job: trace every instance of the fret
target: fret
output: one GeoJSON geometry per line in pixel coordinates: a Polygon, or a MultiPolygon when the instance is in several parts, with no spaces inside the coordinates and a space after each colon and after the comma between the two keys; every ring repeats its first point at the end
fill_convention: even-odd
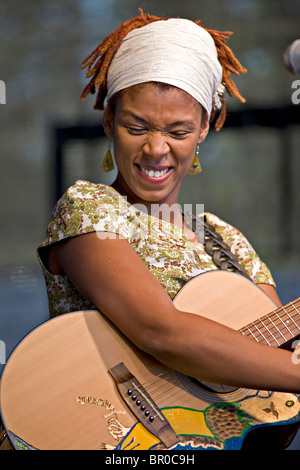
{"type": "Polygon", "coordinates": [[[257,338],[248,326],[246,326],[238,331],[240,331],[240,332],[246,336],[252,336],[256,341],[260,341],[257,338]]]}
{"type": "MultiPolygon", "coordinates": [[[[295,327],[298,331],[299,333],[299,328],[297,324],[294,320],[293,318],[286,309],[284,306],[282,309],[285,313],[287,315],[288,319],[286,323],[288,322],[291,322],[291,324],[289,323],[289,326],[295,330],[295,327]]],[[[292,336],[295,336],[295,334],[293,331],[292,336]]]]}
{"type": "Polygon", "coordinates": [[[269,345],[280,346],[300,334],[300,297],[295,302],[291,302],[283,307],[278,308],[268,315],[265,315],[261,318],[247,325],[239,331],[245,335],[252,336],[257,342],[264,342],[269,345]]]}
{"type": "MultiPolygon", "coordinates": [[[[297,315],[299,315],[299,313],[300,313],[298,309],[296,308],[295,303],[290,302],[292,303],[288,304],[291,305],[296,312],[297,315]]],[[[298,325],[296,325],[298,330],[300,331],[300,329],[298,325]]],[[[298,302],[299,304],[299,301],[298,302]]]]}
{"type": "Polygon", "coordinates": [[[285,310],[290,309],[290,313],[294,314],[296,318],[298,316],[300,312],[299,311],[296,306],[295,303],[291,302],[281,308],[285,310]]]}
{"type": "MultiPolygon", "coordinates": [[[[287,325],[285,320],[280,316],[278,315],[277,311],[274,311],[272,315],[266,316],[269,320],[274,326],[274,327],[280,336],[276,335],[279,341],[281,336],[282,337],[285,343],[286,342],[295,336],[294,335],[293,333],[287,325]]],[[[282,344],[282,341],[279,343],[282,344]]]]}
{"type": "MultiPolygon", "coordinates": [[[[299,311],[295,305],[296,302],[290,302],[290,303],[283,307],[282,308],[282,309],[288,317],[291,322],[292,322],[293,328],[295,330],[296,328],[296,334],[295,333],[295,332],[293,334],[295,337],[297,333],[298,335],[300,331],[300,322],[299,311]],[[290,308],[289,312],[288,309],[288,308],[290,308]],[[295,317],[296,321],[294,319],[295,317]],[[298,319],[298,324],[297,322],[298,319]]],[[[299,299],[297,299],[297,303],[299,304],[299,299]]]]}
{"type": "Polygon", "coordinates": [[[274,311],[272,315],[269,315],[269,318],[272,322],[284,340],[285,343],[300,333],[300,329],[293,317],[297,318],[299,323],[299,312],[292,302],[285,306],[281,307],[274,311]],[[296,313],[292,314],[291,309],[296,313]],[[290,311],[287,310],[290,308],[290,311]]]}
{"type": "Polygon", "coordinates": [[[262,342],[259,338],[260,335],[268,345],[270,345],[269,341],[267,339],[259,328],[256,327],[255,323],[251,323],[239,331],[248,336],[250,335],[245,332],[246,329],[254,339],[259,342],[262,342]],[[251,328],[254,328],[255,330],[254,332],[251,328]],[[254,334],[257,333],[258,333],[258,335],[254,334]]]}
{"type": "Polygon", "coordinates": [[[275,322],[271,320],[270,316],[266,315],[260,319],[252,323],[252,324],[261,335],[267,344],[271,345],[280,346],[284,342],[289,341],[287,340],[291,338],[287,338],[282,332],[275,322]]]}
{"type": "MultiPolygon", "coordinates": [[[[261,321],[261,322],[264,326],[270,335],[274,340],[277,344],[278,347],[280,344],[277,340],[276,338],[268,328],[262,320],[261,321]]],[[[271,324],[275,326],[276,330],[280,333],[283,338],[285,339],[283,335],[281,334],[279,330],[273,322],[271,320],[271,324]]]]}
{"type": "MultiPolygon", "coordinates": [[[[277,317],[280,322],[283,322],[284,326],[288,331],[291,337],[295,336],[294,335],[293,333],[288,326],[289,321],[290,321],[289,319],[285,321],[281,319],[276,311],[274,313],[277,317]]],[[[288,316],[289,316],[287,312],[285,312],[288,316]]]]}
{"type": "Polygon", "coordinates": [[[298,304],[298,305],[300,309],[300,297],[299,297],[294,301],[289,303],[289,305],[291,305],[295,310],[296,308],[297,313],[300,313],[297,309],[295,305],[298,304]]]}
{"type": "Polygon", "coordinates": [[[274,340],[276,341],[271,331],[267,326],[263,320],[264,319],[259,319],[254,322],[255,325],[259,330],[264,337],[266,342],[270,345],[271,345],[274,340]]]}
{"type": "Polygon", "coordinates": [[[291,322],[294,324],[295,328],[299,330],[299,328],[297,324],[295,322],[293,318],[294,317],[292,317],[288,314],[290,313],[285,310],[285,312],[288,316],[291,322]]]}

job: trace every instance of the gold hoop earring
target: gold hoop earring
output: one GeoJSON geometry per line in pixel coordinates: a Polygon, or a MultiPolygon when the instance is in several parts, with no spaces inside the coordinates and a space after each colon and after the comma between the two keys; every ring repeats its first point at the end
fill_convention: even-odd
{"type": "Polygon", "coordinates": [[[101,169],[105,171],[106,172],[112,171],[114,169],[114,165],[113,158],[111,152],[111,142],[110,140],[107,152],[101,165],[101,169]]]}
{"type": "Polygon", "coordinates": [[[195,175],[201,172],[202,172],[202,170],[198,156],[199,156],[200,148],[200,144],[197,144],[195,155],[193,160],[192,165],[188,173],[191,175],[195,175]]]}

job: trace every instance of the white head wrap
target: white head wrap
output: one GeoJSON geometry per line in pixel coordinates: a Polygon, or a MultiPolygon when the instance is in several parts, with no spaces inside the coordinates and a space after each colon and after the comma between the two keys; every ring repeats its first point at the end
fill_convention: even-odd
{"type": "Polygon", "coordinates": [[[184,90],[196,99],[206,110],[210,116],[213,104],[218,107],[217,92],[223,92],[225,88],[221,86],[222,74],[222,68],[218,58],[217,52],[213,38],[207,31],[190,20],[173,18],[168,20],[156,21],[140,28],[132,30],[124,39],[114,57],[108,71],[107,84],[108,90],[107,99],[117,92],[130,86],[151,81],[163,82],[177,87],[184,90]]]}

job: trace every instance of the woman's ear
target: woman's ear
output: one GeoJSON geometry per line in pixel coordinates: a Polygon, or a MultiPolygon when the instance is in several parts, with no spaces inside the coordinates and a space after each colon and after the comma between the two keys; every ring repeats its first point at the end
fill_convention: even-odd
{"type": "Polygon", "coordinates": [[[114,130],[114,115],[110,105],[108,104],[105,109],[103,115],[102,121],[105,134],[110,138],[113,138],[114,130]]]}
{"type": "Polygon", "coordinates": [[[210,128],[210,125],[208,117],[206,110],[203,114],[202,119],[198,142],[199,144],[203,142],[205,140],[210,128]]]}

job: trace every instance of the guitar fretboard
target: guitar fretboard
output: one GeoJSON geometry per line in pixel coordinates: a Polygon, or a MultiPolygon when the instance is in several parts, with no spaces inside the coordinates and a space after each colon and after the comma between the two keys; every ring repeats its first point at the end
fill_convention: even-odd
{"type": "Polygon", "coordinates": [[[272,312],[247,325],[238,331],[249,337],[250,336],[259,342],[278,347],[283,345],[300,334],[300,296],[298,299],[283,306],[278,308],[272,312]]]}

